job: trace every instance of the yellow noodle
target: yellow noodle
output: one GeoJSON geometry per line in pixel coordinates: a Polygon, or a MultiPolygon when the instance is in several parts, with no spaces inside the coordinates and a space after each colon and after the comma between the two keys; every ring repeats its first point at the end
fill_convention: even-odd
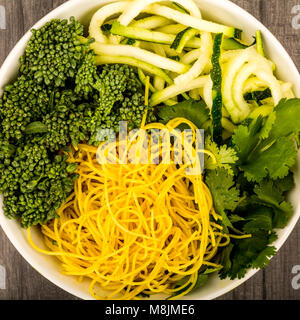
{"type": "MultiPolygon", "coordinates": [[[[38,248],[32,241],[30,229],[28,229],[28,238],[33,247],[42,253],[55,256],[61,261],[64,274],[76,276],[81,282],[85,277],[90,279],[90,294],[97,299],[139,299],[139,295],[143,293],[150,294],[163,293],[178,298],[190,292],[196,284],[200,268],[208,267],[221,267],[212,261],[220,247],[229,244],[230,236],[222,233],[223,227],[219,224],[221,217],[214,211],[212,196],[202,179],[202,174],[188,175],[185,169],[196,164],[176,164],[171,160],[170,164],[123,164],[116,151],[116,164],[109,163],[101,164],[96,161],[98,148],[80,144],[76,156],[69,153],[69,162],[77,162],[79,179],[75,183],[74,192],[58,212],[59,218],[40,227],[49,251],[38,248]],[[106,290],[107,295],[99,295],[99,289],[106,290]],[[184,279],[185,283],[180,286],[175,285],[184,279]]],[[[192,142],[196,140],[196,127],[189,121],[182,118],[175,119],[166,124],[145,124],[145,116],[141,127],[146,130],[162,129],[171,131],[183,123],[188,125],[192,131],[192,142]]],[[[127,140],[129,146],[142,145],[141,141],[127,140]]],[[[193,146],[188,152],[191,156],[195,151],[193,146]]],[[[171,159],[176,151],[171,147],[171,159]]],[[[213,157],[207,150],[203,151],[213,157]]],[[[163,155],[160,149],[159,156],[163,155]]],[[[122,144],[117,141],[117,146],[122,144]]]]}

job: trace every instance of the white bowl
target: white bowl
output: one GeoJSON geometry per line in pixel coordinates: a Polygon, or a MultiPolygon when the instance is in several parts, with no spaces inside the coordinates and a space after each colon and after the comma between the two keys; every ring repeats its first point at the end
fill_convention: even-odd
{"type": "MultiPolygon", "coordinates": [[[[250,41],[256,30],[261,29],[265,42],[267,55],[277,64],[277,76],[284,81],[293,82],[296,95],[300,98],[300,76],[295,65],[285,50],[268,29],[267,29],[251,15],[236,5],[227,0],[197,0],[205,18],[213,20],[217,22],[238,27],[244,30],[246,36],[250,41]]],[[[60,274],[60,268],[56,258],[47,256],[39,253],[32,249],[27,240],[26,233],[16,221],[7,219],[3,214],[2,205],[2,199],[1,199],[0,218],[0,224],[7,236],[14,246],[29,264],[54,284],[77,297],[88,300],[92,299],[88,290],[88,281],[80,283],[74,278],[60,274]]],[[[68,18],[73,15],[84,24],[88,24],[93,12],[104,4],[113,2],[108,0],[70,0],[48,14],[35,25],[34,28],[40,28],[48,21],[53,18],[68,18]]],[[[244,278],[240,280],[221,280],[216,276],[212,277],[206,285],[197,291],[185,297],[185,299],[206,300],[218,297],[237,287],[255,274],[259,270],[250,270],[244,278]]],[[[18,43],[9,55],[0,70],[0,96],[2,93],[3,87],[16,77],[18,69],[17,61],[22,54],[31,34],[29,31],[18,43]]],[[[289,197],[294,206],[294,214],[286,228],[278,231],[278,240],[273,244],[279,249],[289,236],[296,224],[300,216],[300,197],[296,195],[300,193],[300,170],[296,171],[296,187],[289,197]]],[[[41,237],[38,231],[34,229],[33,238],[38,245],[44,247],[41,237]]],[[[298,157],[298,167],[300,164],[300,157],[298,157]]]]}

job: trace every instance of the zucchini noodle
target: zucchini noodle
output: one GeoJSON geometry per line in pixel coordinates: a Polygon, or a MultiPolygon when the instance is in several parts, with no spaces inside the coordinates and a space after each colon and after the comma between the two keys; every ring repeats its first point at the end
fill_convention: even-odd
{"type": "Polygon", "coordinates": [[[114,15],[122,13],[131,3],[130,1],[119,1],[121,2],[112,3],[105,6],[101,8],[94,14],[90,23],[89,31],[91,38],[94,38],[97,42],[104,43],[108,43],[109,39],[104,35],[101,29],[101,27],[105,21],[107,19],[113,16],[114,15]]]}
{"type": "Polygon", "coordinates": [[[210,63],[213,50],[213,42],[211,34],[209,33],[202,32],[201,35],[201,46],[198,59],[194,64],[189,71],[184,74],[179,76],[174,80],[176,84],[183,84],[192,80],[196,78],[201,75],[205,67],[210,63]]]}
{"type": "MultiPolygon", "coordinates": [[[[164,89],[165,87],[165,80],[163,78],[156,76],[154,78],[154,88],[158,91],[160,91],[164,89]]],[[[166,57],[166,54],[164,48],[162,46],[154,44],[152,44],[153,50],[155,53],[161,56],[166,57]]]]}
{"type": "Polygon", "coordinates": [[[125,56],[137,59],[150,64],[155,60],[155,66],[163,69],[175,72],[181,74],[186,72],[189,70],[189,66],[173,60],[153,53],[139,48],[126,45],[102,44],[103,43],[96,42],[91,45],[91,47],[95,52],[95,53],[99,55],[112,56],[125,56]]]}
{"type": "MultiPolygon", "coordinates": [[[[152,4],[165,1],[166,0],[135,0],[128,8],[128,10],[121,15],[118,20],[121,24],[126,25],[127,25],[147,7],[152,4]]],[[[176,0],[175,2],[183,6],[186,10],[190,11],[191,15],[198,18],[201,18],[201,14],[199,8],[195,3],[193,0],[176,0]]],[[[167,0],[168,2],[172,1],[173,3],[173,0],[167,0]]]]}
{"type": "Polygon", "coordinates": [[[223,76],[224,80],[222,86],[224,105],[227,110],[230,114],[233,122],[237,124],[241,122],[248,117],[252,110],[252,106],[245,101],[243,95],[244,91],[243,87],[247,84],[247,80],[252,76],[254,76],[258,79],[260,83],[264,83],[271,91],[275,106],[283,97],[279,82],[273,74],[273,63],[260,55],[257,52],[253,47],[251,47],[244,50],[239,54],[235,53],[231,56],[229,54],[223,67],[223,76]]]}
{"type": "Polygon", "coordinates": [[[139,21],[134,21],[130,23],[130,26],[133,27],[143,28],[147,29],[151,29],[162,28],[167,25],[170,24],[170,20],[166,18],[158,16],[152,16],[142,19],[137,20],[139,21]]]}
{"type": "Polygon", "coordinates": [[[161,91],[152,95],[150,105],[155,106],[165,101],[166,100],[171,99],[187,91],[191,91],[191,90],[199,88],[203,88],[210,80],[210,76],[202,76],[195,79],[194,79],[184,86],[181,84],[176,84],[168,86],[168,87],[161,91]]]}
{"type": "MultiPolygon", "coordinates": [[[[210,78],[214,64],[218,62],[212,60],[214,50],[213,44],[216,33],[223,33],[223,43],[220,58],[221,73],[222,79],[221,89],[223,108],[222,117],[228,118],[223,120],[224,128],[231,133],[234,126],[243,122],[259,106],[257,101],[245,99],[245,94],[269,88],[272,96],[262,100],[259,104],[275,107],[282,98],[291,98],[295,97],[291,84],[280,82],[274,73],[277,66],[262,53],[263,47],[258,53],[258,46],[244,44],[237,39],[241,36],[241,30],[234,27],[220,24],[202,19],[200,10],[194,0],[161,1],[157,0],[133,0],[131,1],[120,1],[103,6],[93,15],[90,25],[89,36],[97,41],[90,46],[96,52],[96,64],[117,63],[126,63],[141,69],[152,77],[151,82],[154,88],[150,102],[152,106],[163,104],[169,106],[178,102],[178,96],[182,95],[185,99],[204,100],[211,111],[215,97],[213,93],[213,84],[210,78]],[[103,24],[111,24],[110,33],[108,26],[106,33],[102,32],[103,24]],[[129,38],[135,43],[127,43],[129,38]],[[173,7],[167,2],[173,2],[173,7]]],[[[257,31],[257,38],[262,35],[257,31]]],[[[261,36],[259,44],[262,48],[261,36]]]]}
{"type": "Polygon", "coordinates": [[[186,29],[186,26],[184,26],[180,24],[171,24],[164,26],[157,29],[156,31],[157,31],[170,34],[174,34],[176,35],[186,29]]]}
{"type": "MultiPolygon", "coordinates": [[[[44,254],[55,256],[60,260],[63,274],[90,279],[90,294],[97,299],[120,299],[125,300],[140,299],[140,295],[166,294],[178,298],[190,292],[195,286],[199,271],[208,267],[221,268],[213,259],[219,248],[230,244],[230,235],[222,233],[221,218],[214,210],[212,195],[202,179],[202,174],[188,175],[185,170],[190,164],[184,162],[180,165],[171,160],[169,164],[131,164],[122,164],[124,159],[117,150],[114,156],[116,164],[97,161],[98,148],[80,144],[76,153],[70,153],[69,162],[79,164],[77,171],[79,177],[75,184],[74,192],[58,212],[59,218],[40,226],[49,251],[37,247],[32,241],[30,228],[27,236],[33,248],[44,254]],[[184,283],[178,287],[177,282],[184,283]]],[[[196,140],[196,128],[190,121],[178,117],[165,125],[152,123],[145,125],[143,120],[142,128],[148,132],[154,129],[164,129],[170,132],[182,124],[188,125],[192,131],[192,143],[196,140]]],[[[131,147],[144,145],[138,138],[137,141],[127,140],[128,150],[124,156],[129,156],[131,147]]],[[[177,150],[171,145],[171,159],[177,150]]],[[[193,145],[187,152],[196,153],[193,145]]],[[[108,150],[112,150],[113,144],[107,143],[108,150]]],[[[214,157],[209,151],[201,150],[210,156],[214,157]]],[[[121,145],[119,139],[115,145],[121,145]]],[[[158,155],[163,156],[160,149],[158,155]]],[[[149,139],[151,134],[145,134],[149,139]]]]}

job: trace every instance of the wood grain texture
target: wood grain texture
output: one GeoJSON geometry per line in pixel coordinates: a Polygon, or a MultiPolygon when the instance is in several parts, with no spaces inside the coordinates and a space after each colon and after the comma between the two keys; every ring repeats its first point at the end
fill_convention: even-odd
{"type": "MultiPolygon", "coordinates": [[[[300,265],[300,222],[283,247],[265,270],[261,271],[241,286],[229,293],[219,298],[223,300],[286,299],[300,300],[300,290],[294,290],[291,285],[292,275],[291,270],[294,265],[300,265]]],[[[0,300],[28,299],[49,300],[76,300],[77,298],[70,295],[52,284],[38,273],[21,257],[8,240],[2,230],[0,230],[0,265],[5,266],[7,275],[5,291],[0,289],[0,300]]],[[[300,66],[300,30],[293,29],[291,22],[293,16],[291,12],[293,6],[300,4],[300,0],[233,0],[233,2],[242,7],[253,15],[269,28],[285,47],[298,67],[300,66]]],[[[0,30],[0,66],[9,52],[26,31],[43,16],[54,8],[65,2],[65,0],[0,0],[0,4],[6,8],[7,30],[0,30]]]]}

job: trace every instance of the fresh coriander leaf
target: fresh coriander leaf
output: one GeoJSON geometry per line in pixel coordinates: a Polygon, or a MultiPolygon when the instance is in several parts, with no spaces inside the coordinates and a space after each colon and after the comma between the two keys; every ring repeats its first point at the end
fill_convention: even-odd
{"type": "MultiPolygon", "coordinates": [[[[207,280],[208,282],[209,277],[208,273],[202,272],[204,273],[199,273],[198,276],[197,280],[194,286],[191,291],[192,293],[192,291],[201,287],[206,284],[207,280]]],[[[190,283],[182,289],[178,291],[173,293],[168,299],[175,297],[184,292],[190,288],[192,284],[190,283]]],[[[178,288],[182,286],[187,283],[190,277],[188,276],[186,277],[185,277],[176,283],[176,287],[178,288]]],[[[214,272],[220,269],[217,269],[212,272],[214,272]]]]}
{"type": "Polygon", "coordinates": [[[276,248],[273,246],[267,246],[264,250],[260,252],[256,259],[254,260],[252,264],[253,268],[259,269],[264,268],[269,264],[270,260],[270,258],[276,254],[276,248]]]}
{"type": "Polygon", "coordinates": [[[206,274],[199,274],[198,277],[197,281],[193,289],[193,290],[201,287],[206,284],[207,280],[208,282],[209,276],[206,274]]]}
{"type": "Polygon", "coordinates": [[[220,275],[222,279],[228,277],[231,279],[239,278],[240,279],[244,277],[248,269],[251,268],[263,267],[265,264],[259,265],[259,262],[265,261],[264,257],[270,257],[270,251],[266,249],[270,241],[270,237],[268,233],[263,230],[259,230],[253,233],[251,238],[236,240],[233,241],[233,246],[230,252],[226,252],[226,268],[222,269],[220,275]]]}
{"type": "Polygon", "coordinates": [[[273,205],[276,205],[284,200],[281,190],[278,189],[275,184],[274,181],[268,179],[264,179],[260,184],[258,184],[254,187],[254,191],[258,198],[266,203],[269,203],[273,205]]]}
{"type": "Polygon", "coordinates": [[[267,139],[269,136],[274,124],[276,121],[276,113],[274,112],[272,112],[268,117],[266,120],[264,125],[261,131],[260,135],[262,139],[267,139]]]}
{"type": "Polygon", "coordinates": [[[276,232],[273,231],[270,235],[269,238],[269,243],[271,244],[278,239],[278,234],[277,236],[276,232]]]}
{"type": "MultiPolygon", "coordinates": [[[[284,228],[288,222],[293,213],[293,209],[291,204],[285,200],[284,195],[286,191],[289,191],[292,185],[290,179],[290,174],[287,178],[279,180],[274,181],[265,179],[259,184],[254,187],[254,192],[255,194],[245,200],[241,205],[240,210],[248,211],[249,212],[258,210],[258,208],[263,207],[265,212],[272,209],[272,227],[270,230],[273,228],[284,228]],[[242,210],[242,205],[244,207],[242,210]]],[[[264,222],[260,222],[260,226],[262,226],[264,222]]],[[[246,231],[251,233],[250,230],[246,231]]]]}
{"type": "Polygon", "coordinates": [[[273,210],[270,208],[265,207],[261,206],[262,207],[254,206],[251,211],[251,207],[247,209],[251,212],[246,216],[248,217],[244,219],[248,221],[243,227],[243,231],[247,234],[251,234],[254,233],[258,230],[264,230],[268,232],[272,231],[272,222],[273,210]]]}
{"type": "Polygon", "coordinates": [[[274,112],[276,113],[276,119],[271,131],[270,130],[269,139],[276,139],[280,137],[288,136],[292,134],[296,135],[300,133],[300,119],[299,115],[300,109],[300,99],[291,99],[289,100],[283,99],[275,108],[274,112]]]}
{"type": "Polygon", "coordinates": [[[228,275],[229,276],[232,265],[232,260],[231,262],[230,256],[234,246],[231,242],[230,244],[221,251],[220,258],[220,264],[224,267],[220,270],[219,275],[221,279],[225,279],[228,275]]]}
{"type": "Polygon", "coordinates": [[[158,115],[164,124],[175,118],[182,117],[187,119],[195,124],[197,128],[202,129],[206,129],[205,125],[210,119],[209,110],[206,105],[203,101],[197,101],[190,99],[172,106],[166,106],[159,108],[158,115]]]}
{"type": "Polygon", "coordinates": [[[240,171],[239,170],[237,176],[236,180],[237,188],[241,190],[242,192],[242,196],[251,196],[253,193],[253,189],[255,185],[255,183],[253,182],[248,181],[248,180],[245,176],[244,172],[240,171]]]}
{"type": "Polygon", "coordinates": [[[291,203],[285,201],[280,204],[279,208],[274,209],[274,211],[273,224],[274,228],[282,228],[286,227],[286,226],[293,214],[293,208],[291,203]]]}
{"type": "Polygon", "coordinates": [[[294,165],[296,161],[297,151],[295,147],[294,141],[285,137],[277,139],[267,150],[259,150],[244,164],[239,167],[245,172],[245,175],[249,181],[255,181],[259,182],[268,176],[275,180],[279,178],[283,178],[288,175],[290,168],[294,165]]]}
{"type": "Polygon", "coordinates": [[[245,221],[245,218],[242,217],[236,214],[233,214],[229,216],[229,219],[232,224],[234,224],[238,222],[245,221]]]}
{"type": "Polygon", "coordinates": [[[211,192],[213,199],[216,212],[220,214],[223,218],[222,222],[225,231],[228,231],[227,227],[232,225],[226,214],[226,210],[234,211],[238,204],[239,198],[239,190],[235,187],[235,183],[232,176],[228,174],[227,170],[223,168],[219,168],[215,170],[209,171],[208,170],[205,181],[211,192]]]}
{"type": "Polygon", "coordinates": [[[291,171],[287,176],[282,179],[278,179],[273,183],[275,184],[277,189],[283,194],[290,191],[295,187],[294,175],[291,171]]]}
{"type": "MultiPolygon", "coordinates": [[[[220,256],[220,263],[224,266],[220,273],[220,277],[223,279],[227,277],[232,279],[239,278],[243,278],[249,268],[262,268],[266,266],[269,260],[269,257],[275,254],[275,248],[269,246],[276,238],[276,234],[272,231],[274,226],[274,208],[271,204],[266,205],[255,193],[255,195],[247,198],[239,205],[235,212],[239,215],[233,219],[237,220],[232,223],[246,234],[250,234],[251,238],[241,239],[233,239],[231,243],[230,247],[224,248],[220,256]],[[243,219],[238,219],[239,216],[243,219]]],[[[264,180],[261,185],[257,185],[253,188],[258,194],[262,193],[263,194],[262,198],[270,198],[272,194],[269,194],[273,185],[275,189],[273,181],[264,180]]],[[[274,197],[282,200],[282,195],[279,189],[276,189],[274,197]]]]}
{"type": "MultiPolygon", "coordinates": [[[[273,220],[273,228],[284,228],[289,220],[293,213],[293,209],[290,203],[285,201],[285,197],[283,195],[282,188],[281,190],[278,183],[276,184],[272,181],[264,181],[259,185],[255,186],[254,191],[258,198],[260,203],[264,204],[265,206],[272,207],[274,211],[273,220]]],[[[252,201],[256,200],[253,196],[252,201]]]]}
{"type": "Polygon", "coordinates": [[[208,268],[202,273],[206,275],[211,274],[217,272],[223,268],[221,267],[218,267],[214,268],[208,268]]]}
{"type": "Polygon", "coordinates": [[[259,144],[261,136],[261,132],[263,123],[263,117],[259,117],[255,120],[251,120],[250,125],[242,125],[238,126],[234,133],[232,137],[232,143],[237,153],[237,155],[241,164],[246,162],[249,156],[255,147],[259,144]]]}
{"type": "Polygon", "coordinates": [[[274,180],[283,178],[288,174],[290,169],[294,164],[296,160],[297,151],[293,140],[288,138],[292,135],[297,136],[300,131],[300,121],[297,115],[300,109],[300,99],[292,99],[288,100],[282,100],[270,115],[265,120],[261,117],[239,126],[235,131],[232,138],[232,144],[237,152],[240,167],[245,173],[246,178],[250,181],[254,181],[259,182],[263,179],[268,176],[274,180]]]}
{"type": "Polygon", "coordinates": [[[237,162],[238,158],[234,149],[224,145],[220,147],[214,142],[212,140],[210,136],[209,136],[205,138],[205,149],[209,151],[215,156],[216,162],[211,157],[207,155],[205,155],[205,168],[209,170],[213,170],[219,168],[223,168],[227,170],[230,175],[233,175],[232,165],[233,165],[237,162]]]}

